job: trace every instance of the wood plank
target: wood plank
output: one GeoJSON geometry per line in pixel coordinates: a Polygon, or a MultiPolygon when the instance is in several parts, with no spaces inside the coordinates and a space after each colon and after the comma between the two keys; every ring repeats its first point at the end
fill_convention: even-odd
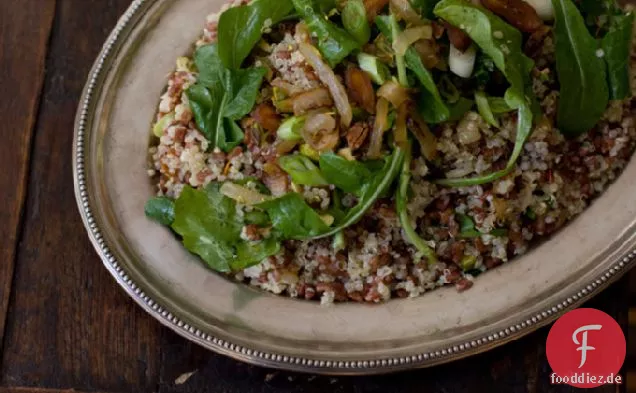
{"type": "Polygon", "coordinates": [[[3,141],[0,145],[0,168],[4,168],[0,181],[0,221],[0,308],[0,343],[3,336],[7,309],[9,301],[14,269],[15,254],[26,192],[31,143],[44,77],[44,68],[48,42],[54,15],[54,0],[5,0],[0,10],[0,85],[5,96],[0,102],[0,117],[5,125],[0,131],[3,141]]]}
{"type": "MultiPolygon", "coordinates": [[[[6,388],[0,387],[0,393],[86,393],[72,389],[62,389],[64,390],[56,389],[29,388],[22,387],[18,387],[6,388]]],[[[89,392],[92,393],[107,393],[105,392],[89,392]]]]}
{"type": "MultiPolygon", "coordinates": [[[[15,271],[15,281],[7,325],[1,375],[2,386],[13,386],[119,392],[152,392],[157,387],[160,326],[131,301],[116,284],[104,268],[88,240],[76,208],[71,172],[73,122],[80,94],[91,66],[109,32],[131,0],[64,0],[57,2],[56,16],[47,65],[47,76],[34,144],[24,225],[15,271]]],[[[30,0],[40,5],[43,0],[30,0]]]]}
{"type": "MultiPolygon", "coordinates": [[[[550,385],[551,371],[545,355],[545,343],[549,329],[545,328],[523,339],[478,356],[438,367],[383,376],[361,377],[325,377],[275,371],[246,365],[206,351],[193,344],[186,343],[183,339],[168,331],[164,331],[161,376],[159,393],[273,393],[292,392],[315,393],[331,392],[346,393],[382,393],[389,392],[412,393],[430,392],[467,393],[491,391],[504,391],[508,393],[575,393],[581,390],[571,387],[550,385]]],[[[624,280],[606,291],[586,306],[600,309],[617,319],[624,328],[627,324],[627,281],[624,280]]],[[[594,391],[609,393],[624,392],[625,386],[604,386],[594,391]]]]}

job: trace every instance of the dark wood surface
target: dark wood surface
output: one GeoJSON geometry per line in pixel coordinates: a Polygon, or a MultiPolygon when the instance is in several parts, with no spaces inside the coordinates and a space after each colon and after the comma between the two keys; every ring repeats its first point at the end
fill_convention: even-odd
{"type": "MultiPolygon", "coordinates": [[[[574,392],[572,388],[548,385],[550,370],[545,357],[546,329],[486,354],[436,368],[376,377],[335,378],[279,372],[246,365],[206,351],[182,339],[161,326],[126,297],[103,267],[88,241],[76,209],[71,171],[72,130],[77,103],[89,69],[109,32],[131,0],[0,0],[0,116],[2,120],[0,151],[0,335],[0,393],[100,392],[105,393],[173,393],[199,392],[222,393],[335,392],[339,393],[446,392],[504,392],[515,393],[574,392]]],[[[635,284],[625,279],[591,302],[591,306],[602,309],[617,319],[628,330],[628,301],[636,299],[635,284]]],[[[607,386],[596,390],[600,392],[625,392],[625,387],[607,386]]]]}

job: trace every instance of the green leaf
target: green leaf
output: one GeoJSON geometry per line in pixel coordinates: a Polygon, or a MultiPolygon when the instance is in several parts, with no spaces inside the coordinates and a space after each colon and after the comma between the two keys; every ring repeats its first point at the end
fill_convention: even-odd
{"type": "Polygon", "coordinates": [[[437,256],[434,250],[426,244],[425,240],[418,235],[411,221],[408,211],[408,196],[411,177],[411,164],[412,162],[411,143],[409,142],[405,155],[399,180],[399,187],[396,196],[396,209],[407,241],[413,245],[421,254],[427,258],[429,264],[433,264],[437,262],[437,256]]]}
{"type": "Polygon", "coordinates": [[[477,105],[478,111],[482,118],[487,122],[494,127],[498,128],[500,127],[499,122],[495,117],[491,108],[490,107],[490,103],[488,98],[483,91],[475,91],[475,101],[477,105]]]}
{"type": "Polygon", "coordinates": [[[234,271],[257,264],[267,257],[278,253],[279,247],[275,239],[270,239],[259,242],[252,242],[248,244],[240,238],[240,234],[244,224],[241,217],[236,214],[236,207],[234,201],[222,195],[219,191],[220,187],[217,183],[209,185],[205,190],[196,190],[188,186],[184,188],[179,198],[175,201],[174,218],[172,229],[182,237],[184,246],[191,252],[200,256],[212,270],[223,272],[234,271]]]}
{"type": "Polygon", "coordinates": [[[467,113],[472,109],[475,103],[473,100],[468,99],[464,97],[460,97],[457,102],[449,106],[450,114],[448,120],[450,122],[456,122],[462,119],[465,115],[467,113]]]}
{"type": "Polygon", "coordinates": [[[205,191],[198,191],[186,186],[175,204],[175,219],[171,227],[183,238],[183,243],[188,250],[200,256],[214,270],[221,272],[231,272],[230,261],[235,258],[235,251],[232,245],[236,242],[242,228],[236,216],[236,212],[231,200],[222,196],[218,191],[218,187],[211,187],[205,191]]]}
{"type": "Polygon", "coordinates": [[[261,38],[264,29],[274,25],[282,20],[292,12],[293,6],[291,0],[278,0],[274,1],[256,0],[247,5],[233,7],[222,13],[219,19],[218,30],[219,55],[225,67],[234,70],[239,69],[244,61],[261,38]]]}
{"type": "Polygon", "coordinates": [[[518,123],[514,149],[505,169],[486,176],[466,179],[448,179],[436,181],[437,184],[458,187],[489,183],[507,175],[513,170],[533,127],[532,96],[532,90],[526,87],[530,84],[529,74],[533,67],[533,61],[522,53],[522,36],[520,32],[489,11],[473,4],[460,0],[442,0],[435,8],[435,14],[449,23],[461,29],[470,36],[485,54],[491,58],[494,64],[506,77],[510,85],[504,97],[507,104],[518,111],[518,123]]]}
{"type": "Polygon", "coordinates": [[[609,92],[606,76],[606,67],[603,60],[597,56],[598,44],[588,31],[583,18],[574,4],[571,0],[553,0],[556,21],[554,30],[556,50],[556,64],[560,87],[560,93],[557,120],[559,129],[568,136],[575,137],[590,130],[598,123],[607,107],[609,99],[609,92]]]}
{"type": "Polygon", "coordinates": [[[633,13],[614,17],[609,31],[602,41],[602,46],[604,53],[604,59],[608,67],[608,78],[610,93],[610,98],[614,100],[621,100],[630,97],[632,93],[630,85],[630,78],[629,65],[634,17],[633,13]]]}
{"type": "Polygon", "coordinates": [[[370,165],[366,165],[358,161],[350,161],[340,156],[333,153],[325,153],[320,156],[320,168],[328,183],[333,185],[345,192],[353,194],[359,197],[363,194],[365,189],[368,185],[370,180],[374,175],[374,171],[370,170],[370,165]]]}
{"type": "Polygon", "coordinates": [[[351,35],[341,28],[329,21],[313,0],[292,0],[294,6],[296,10],[302,17],[309,29],[316,37],[318,41],[318,48],[331,67],[334,67],[340,63],[355,50],[359,49],[360,45],[351,35]]]}
{"type": "Polygon", "coordinates": [[[428,19],[433,19],[434,17],[433,11],[436,5],[440,0],[410,0],[411,6],[422,16],[428,19]]]}
{"type": "Polygon", "coordinates": [[[366,10],[362,0],[347,0],[347,1],[342,12],[342,22],[344,27],[350,35],[356,39],[360,45],[364,45],[369,42],[371,35],[371,30],[367,18],[366,10]]]}
{"type": "Polygon", "coordinates": [[[322,238],[334,235],[356,223],[361,219],[376,202],[390,187],[395,181],[400,171],[405,155],[404,148],[396,147],[390,157],[387,158],[381,171],[371,178],[360,197],[356,206],[349,210],[346,216],[336,222],[334,227],[327,232],[317,236],[314,238],[322,238]]]}
{"type": "Polygon", "coordinates": [[[279,241],[274,238],[269,238],[258,242],[243,242],[238,244],[236,248],[236,258],[232,261],[231,266],[232,270],[235,271],[243,270],[261,262],[270,256],[278,254],[281,249],[281,245],[279,241]]]}
{"type": "MultiPolygon", "coordinates": [[[[414,73],[423,88],[418,99],[418,109],[425,121],[433,124],[437,124],[448,120],[450,116],[450,111],[440,95],[439,91],[431,73],[423,64],[420,56],[414,48],[410,47],[406,52],[404,58],[406,66],[414,73]]],[[[376,24],[384,36],[391,41],[394,39],[394,33],[389,16],[378,16],[376,19],[376,24]]]]}
{"type": "Polygon", "coordinates": [[[319,236],[323,233],[327,232],[329,228],[322,219],[318,213],[311,208],[299,194],[295,193],[288,193],[279,198],[273,199],[256,206],[266,211],[270,218],[274,229],[283,239],[294,239],[301,240],[319,236]]]}
{"type": "Polygon", "coordinates": [[[323,186],[329,184],[318,167],[314,164],[312,160],[305,156],[297,154],[295,155],[283,156],[278,159],[278,162],[281,168],[290,175],[294,183],[301,185],[316,186],[323,186]]]}
{"type": "Polygon", "coordinates": [[[232,85],[225,88],[231,88],[231,98],[224,109],[224,117],[234,120],[239,120],[251,112],[256,102],[264,77],[268,70],[263,67],[256,67],[247,69],[235,70],[232,79],[232,85]]]}
{"type": "Polygon", "coordinates": [[[510,107],[504,98],[494,97],[488,97],[488,104],[491,110],[495,114],[503,114],[511,112],[516,109],[510,107]]]}
{"type": "Polygon", "coordinates": [[[199,71],[198,82],[186,90],[187,95],[197,126],[206,137],[212,148],[219,148],[227,152],[241,143],[244,136],[243,132],[235,121],[240,119],[249,113],[255,104],[265,74],[267,69],[256,67],[231,71],[224,66],[219,57],[217,44],[211,44],[199,48],[195,54],[195,62],[199,71]]]}
{"type": "Polygon", "coordinates": [[[169,198],[165,197],[155,197],[147,201],[145,205],[145,215],[149,218],[163,225],[169,226],[173,223],[175,215],[175,205],[173,200],[169,198]]]}

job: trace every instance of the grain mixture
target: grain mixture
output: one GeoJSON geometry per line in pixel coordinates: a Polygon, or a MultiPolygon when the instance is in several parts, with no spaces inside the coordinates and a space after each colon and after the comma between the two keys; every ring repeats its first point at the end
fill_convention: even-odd
{"type": "MultiPolygon", "coordinates": [[[[560,51],[572,50],[563,39],[562,17],[573,19],[584,27],[576,36],[614,34],[621,26],[631,32],[631,17],[609,3],[600,16],[569,0],[561,1],[565,10],[553,9],[543,22],[534,9],[522,1],[483,1],[477,5],[459,0],[441,0],[432,14],[412,8],[408,1],[343,1],[317,23],[311,16],[321,15],[321,1],[289,0],[289,10],[264,16],[253,47],[242,58],[226,51],[219,36],[244,34],[225,32],[221,12],[236,8],[227,24],[241,12],[257,15],[270,0],[239,1],[208,17],[194,57],[179,58],[160,102],[150,154],[149,176],[156,182],[158,195],[145,207],[149,216],[173,228],[189,250],[201,256],[211,268],[266,291],[328,304],[335,301],[382,302],[394,297],[414,297],[440,286],[453,285],[460,291],[470,288],[478,275],[524,254],[531,246],[562,228],[613,182],[627,164],[635,147],[634,101],[629,88],[612,85],[624,75],[611,69],[610,48],[593,48],[596,60],[611,71],[581,70],[581,75],[600,74],[606,91],[565,91],[578,83],[559,74],[560,51]],[[214,96],[232,89],[232,84],[205,67],[221,67],[228,80],[247,80],[246,73],[263,70],[247,112],[232,115],[242,98],[222,110],[214,96]],[[562,117],[573,94],[603,103],[592,127],[577,126],[570,113],[562,117]],[[532,59],[526,71],[519,66],[525,85],[517,85],[511,70],[518,59],[532,59]],[[333,39],[343,51],[349,43],[355,48],[337,58],[323,42],[333,39]],[[469,23],[489,21],[493,38],[485,37],[469,23]],[[521,6],[530,17],[517,21],[508,11],[521,6]],[[522,138],[524,117],[530,116],[528,137],[522,138]],[[424,85],[421,74],[434,76],[435,86],[424,85]],[[424,107],[434,101],[437,119],[424,107]],[[508,98],[521,88],[521,102],[508,98]],[[502,43],[499,48],[490,46],[489,39],[502,43]],[[232,65],[226,64],[227,57],[240,59],[232,65]],[[477,17],[457,20],[466,14],[477,17]],[[364,17],[355,19],[361,8],[364,17]],[[223,86],[216,94],[214,84],[223,86]]],[[[595,111],[584,103],[579,110],[595,111]]]]}

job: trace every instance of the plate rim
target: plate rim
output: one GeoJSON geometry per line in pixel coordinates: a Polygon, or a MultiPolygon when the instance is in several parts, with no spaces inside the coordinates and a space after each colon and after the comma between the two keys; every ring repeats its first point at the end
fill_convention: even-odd
{"type": "Polygon", "coordinates": [[[183,337],[213,351],[247,363],[273,368],[322,374],[341,375],[377,374],[416,368],[430,367],[482,353],[511,341],[519,339],[550,323],[566,312],[579,306],[620,278],[636,265],[636,250],[632,249],[621,256],[593,280],[573,290],[567,296],[523,321],[462,344],[442,348],[434,352],[416,353],[406,356],[359,360],[327,360],[285,355],[245,347],[206,333],[182,319],[175,310],[169,310],[149,296],[131,278],[110,250],[93,215],[88,187],[84,156],[87,149],[88,134],[93,116],[91,112],[103,87],[103,76],[115,56],[116,48],[125,41],[127,30],[132,28],[158,0],[134,0],[125,12],[109,35],[91,69],[79,102],[74,127],[72,168],[75,194],[78,209],[89,238],[102,262],[115,280],[136,303],[161,323],[183,337]]]}

